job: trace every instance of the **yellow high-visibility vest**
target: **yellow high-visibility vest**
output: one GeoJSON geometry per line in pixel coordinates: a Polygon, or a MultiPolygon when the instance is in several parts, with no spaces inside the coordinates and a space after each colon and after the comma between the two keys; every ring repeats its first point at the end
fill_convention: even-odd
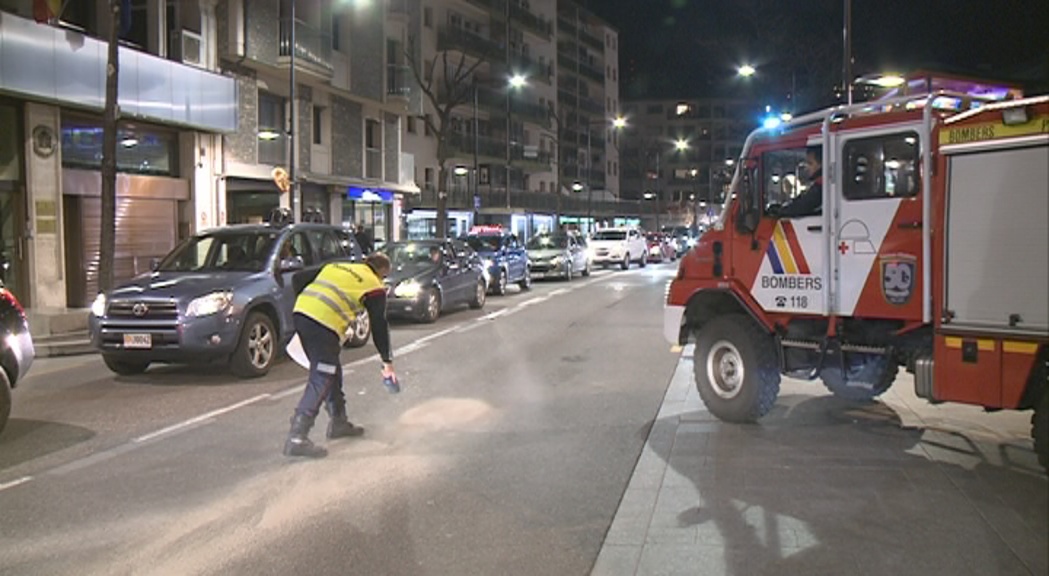
{"type": "Polygon", "coordinates": [[[294,312],[304,314],[333,331],[341,337],[363,308],[362,300],[365,295],[376,290],[384,289],[383,282],[368,265],[353,263],[331,263],[324,266],[314,280],[299,294],[294,307],[294,312]]]}

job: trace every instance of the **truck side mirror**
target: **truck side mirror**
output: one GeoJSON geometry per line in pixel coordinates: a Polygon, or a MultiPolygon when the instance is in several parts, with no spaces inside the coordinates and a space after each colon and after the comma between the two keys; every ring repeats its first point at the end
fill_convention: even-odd
{"type": "Polygon", "coordinates": [[[753,186],[752,169],[741,167],[741,174],[736,199],[739,204],[735,220],[737,230],[742,233],[749,234],[757,230],[760,219],[760,204],[757,197],[756,191],[753,186]]]}

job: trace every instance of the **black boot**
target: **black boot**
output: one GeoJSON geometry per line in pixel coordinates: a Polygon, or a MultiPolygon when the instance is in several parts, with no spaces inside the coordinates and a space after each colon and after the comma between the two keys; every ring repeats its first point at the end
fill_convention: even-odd
{"type": "Polygon", "coordinates": [[[345,406],[335,407],[330,404],[327,406],[330,419],[327,431],[327,438],[332,439],[348,437],[357,437],[364,434],[364,428],[355,425],[348,421],[345,410],[345,406]]]}
{"type": "Polygon", "coordinates": [[[324,448],[316,446],[309,440],[308,434],[314,423],[314,418],[296,413],[291,420],[291,427],[287,439],[285,443],[283,452],[285,456],[299,456],[313,458],[318,458],[326,456],[327,452],[324,448]]]}

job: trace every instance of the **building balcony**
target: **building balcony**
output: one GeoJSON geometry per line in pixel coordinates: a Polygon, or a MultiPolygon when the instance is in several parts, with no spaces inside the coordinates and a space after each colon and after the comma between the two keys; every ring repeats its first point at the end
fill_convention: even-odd
{"type": "Polygon", "coordinates": [[[388,99],[407,101],[410,99],[414,80],[411,68],[405,65],[388,64],[386,81],[387,87],[386,91],[388,99]]]}
{"type": "MultiPolygon", "coordinates": [[[[295,21],[295,51],[296,65],[306,64],[305,69],[312,69],[325,75],[332,76],[334,69],[332,58],[331,35],[301,21],[295,21]]],[[[291,28],[286,20],[280,23],[279,38],[279,64],[283,66],[290,66],[291,48],[291,28]]]]}
{"type": "Polygon", "coordinates": [[[459,51],[472,56],[486,59],[492,62],[498,62],[505,61],[505,50],[502,44],[463,29],[451,26],[439,27],[437,47],[438,51],[459,51]]]}

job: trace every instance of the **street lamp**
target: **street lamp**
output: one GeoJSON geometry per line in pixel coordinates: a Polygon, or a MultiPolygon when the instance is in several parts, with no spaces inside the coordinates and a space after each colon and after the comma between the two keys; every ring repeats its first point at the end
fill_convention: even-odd
{"type": "Polygon", "coordinates": [[[511,169],[511,160],[512,156],[511,151],[512,123],[512,100],[511,95],[513,90],[523,88],[527,83],[527,78],[523,75],[514,73],[509,77],[506,94],[507,116],[507,121],[506,128],[507,132],[506,151],[506,171],[505,176],[506,180],[505,184],[506,190],[506,207],[509,211],[511,207],[511,195],[510,191],[511,169]]]}
{"type": "MultiPolygon", "coordinates": [[[[592,168],[591,133],[592,127],[600,124],[597,122],[587,120],[586,125],[586,134],[587,138],[586,155],[586,165],[585,184],[587,191],[587,229],[590,231],[592,219],[592,188],[590,180],[592,168]]],[[[621,116],[617,116],[612,121],[612,127],[618,131],[626,127],[626,119],[621,116]]],[[[600,125],[605,126],[607,121],[602,119],[600,125]]]]}
{"type": "Polygon", "coordinates": [[[752,76],[756,73],[756,69],[752,65],[748,64],[740,65],[737,70],[737,74],[742,77],[748,77],[752,76]]]}

